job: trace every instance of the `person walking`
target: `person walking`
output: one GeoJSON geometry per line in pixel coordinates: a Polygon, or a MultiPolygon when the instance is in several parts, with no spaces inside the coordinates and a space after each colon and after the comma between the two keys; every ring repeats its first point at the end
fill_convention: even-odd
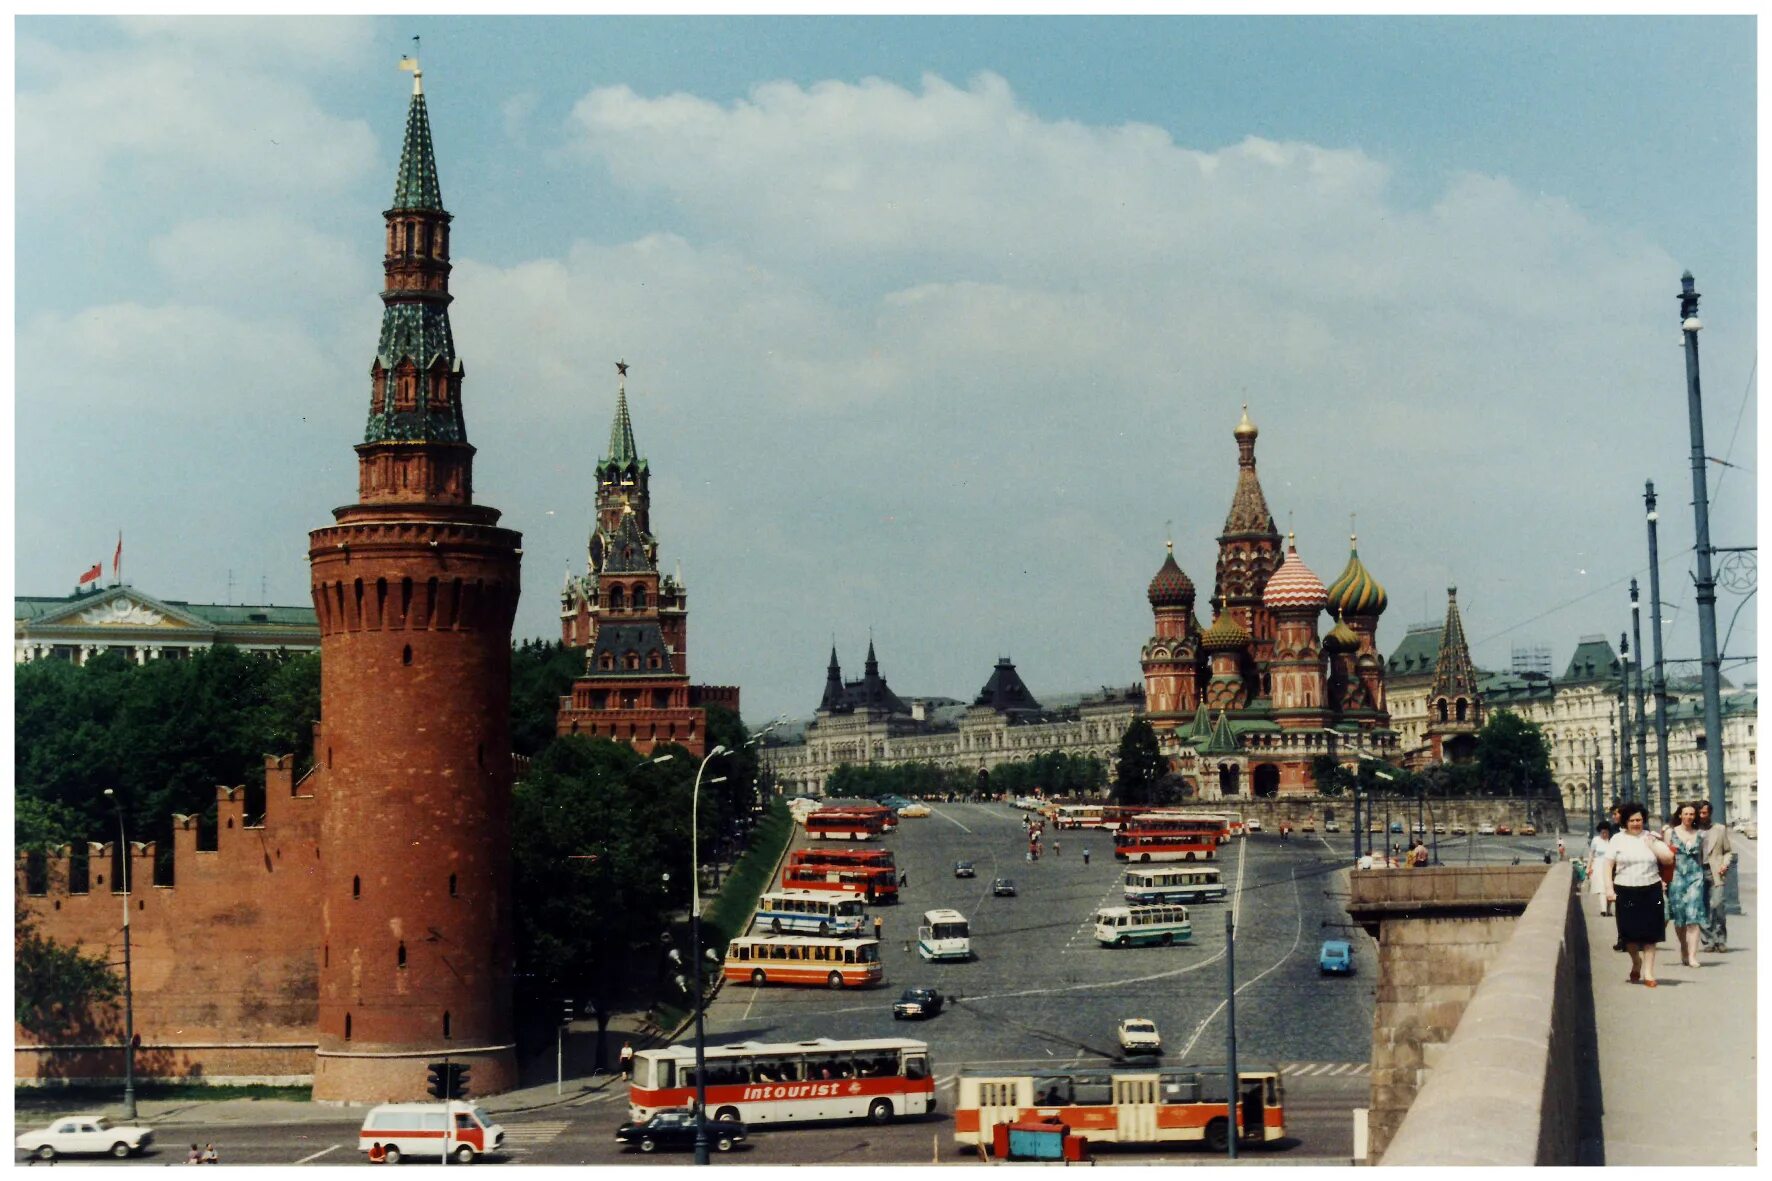
{"type": "Polygon", "coordinates": [[[1601,874],[1601,864],[1608,855],[1608,845],[1615,828],[1609,821],[1600,821],[1596,826],[1589,848],[1588,871],[1591,892],[1599,899],[1601,917],[1610,917],[1612,912],[1606,896],[1606,886],[1601,874]]]}
{"type": "Polygon", "coordinates": [[[1698,804],[1697,825],[1704,843],[1705,897],[1706,915],[1701,932],[1701,947],[1705,951],[1722,952],[1727,950],[1727,939],[1724,879],[1736,861],[1728,826],[1713,824],[1712,807],[1708,800],[1698,804]]]}
{"type": "Polygon", "coordinates": [[[1673,861],[1674,853],[1658,834],[1645,828],[1646,812],[1642,804],[1629,801],[1619,808],[1625,831],[1614,834],[1608,844],[1608,853],[1602,864],[1606,882],[1606,899],[1613,906],[1619,944],[1630,957],[1631,967],[1627,982],[1656,988],[1655,965],[1658,944],[1665,939],[1666,921],[1660,867],[1673,861]]]}
{"type": "Polygon", "coordinates": [[[1062,851],[1062,845],[1059,839],[1055,838],[1053,846],[1053,849],[1055,857],[1061,855],[1062,851]]]}
{"type": "Polygon", "coordinates": [[[1675,852],[1675,872],[1667,890],[1668,917],[1673,922],[1683,965],[1697,968],[1701,926],[1706,916],[1704,886],[1703,838],[1697,827],[1697,807],[1688,802],[1677,808],[1678,824],[1668,834],[1668,842],[1675,852]]]}
{"type": "Polygon", "coordinates": [[[1090,849],[1085,847],[1082,852],[1082,862],[1087,866],[1090,862],[1090,849]]]}
{"type": "Polygon", "coordinates": [[[908,885],[908,870],[901,870],[899,874],[898,884],[902,889],[908,885]]]}

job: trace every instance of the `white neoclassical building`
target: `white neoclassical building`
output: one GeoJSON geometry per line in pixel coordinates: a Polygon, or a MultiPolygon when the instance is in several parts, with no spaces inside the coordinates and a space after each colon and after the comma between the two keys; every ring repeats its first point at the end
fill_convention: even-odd
{"type": "Polygon", "coordinates": [[[197,604],[155,598],[125,584],[67,597],[15,596],[15,665],[41,660],[61,660],[81,665],[102,652],[121,651],[134,663],[185,658],[192,652],[223,643],[263,655],[319,651],[319,631],[313,607],[197,604]]]}

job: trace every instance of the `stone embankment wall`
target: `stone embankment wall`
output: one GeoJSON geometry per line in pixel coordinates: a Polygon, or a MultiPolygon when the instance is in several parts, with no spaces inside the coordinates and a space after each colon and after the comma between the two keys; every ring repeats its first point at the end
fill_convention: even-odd
{"type": "MultiPolygon", "coordinates": [[[[1568,821],[1560,799],[1548,798],[1528,801],[1503,797],[1428,799],[1419,814],[1430,831],[1436,822],[1450,828],[1461,825],[1473,832],[1482,824],[1507,824],[1517,833],[1527,822],[1536,826],[1542,836],[1568,831],[1568,821]]],[[[1321,831],[1326,820],[1333,817],[1345,834],[1351,832],[1354,810],[1352,796],[1260,799],[1246,798],[1192,801],[1186,806],[1239,812],[1246,818],[1259,819],[1267,831],[1275,831],[1282,820],[1289,822],[1296,833],[1308,819],[1321,831]]],[[[1417,822],[1417,805],[1413,799],[1361,799],[1362,823],[1401,821],[1407,834],[1417,822]],[[1365,814],[1369,803],[1374,810],[1371,818],[1365,814]]]]}

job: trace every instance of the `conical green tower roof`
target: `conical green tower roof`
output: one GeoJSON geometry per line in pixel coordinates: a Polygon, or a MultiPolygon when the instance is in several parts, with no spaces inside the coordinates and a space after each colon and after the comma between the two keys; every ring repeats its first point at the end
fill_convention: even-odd
{"type": "Polygon", "coordinates": [[[415,78],[392,206],[393,210],[410,210],[443,211],[426,105],[421,80],[415,78]]]}

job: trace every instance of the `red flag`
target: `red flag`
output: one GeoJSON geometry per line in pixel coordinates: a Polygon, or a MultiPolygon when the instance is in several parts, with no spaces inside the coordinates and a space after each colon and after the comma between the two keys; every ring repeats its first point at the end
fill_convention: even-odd
{"type": "Polygon", "coordinates": [[[120,574],[120,566],[122,551],[122,535],[120,531],[113,562],[113,579],[118,578],[120,574]]]}
{"type": "Polygon", "coordinates": [[[78,580],[78,585],[83,585],[98,580],[102,575],[102,562],[96,564],[80,576],[78,580]]]}

